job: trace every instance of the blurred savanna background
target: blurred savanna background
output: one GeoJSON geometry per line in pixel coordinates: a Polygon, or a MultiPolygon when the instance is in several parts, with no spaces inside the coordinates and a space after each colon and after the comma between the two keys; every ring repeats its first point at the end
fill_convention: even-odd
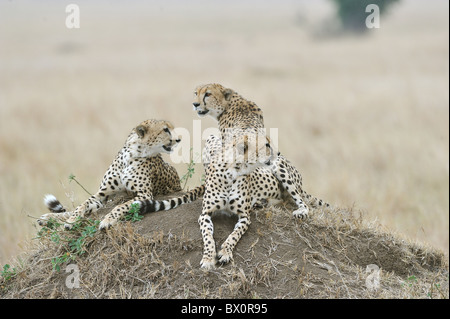
{"type": "MultiPolygon", "coordinates": [[[[68,180],[71,173],[89,192],[95,192],[107,168],[134,126],[148,118],[168,119],[177,127],[192,131],[197,116],[192,110],[193,89],[199,84],[216,82],[232,88],[261,107],[264,111],[266,128],[278,128],[278,147],[301,171],[306,191],[337,205],[361,210],[367,218],[409,239],[449,251],[449,3],[445,0],[400,0],[380,11],[380,28],[369,29],[357,24],[370,14],[364,11],[356,24],[344,17],[349,1],[328,0],[314,1],[205,1],[138,1],[8,1],[0,0],[0,264],[4,264],[23,249],[25,242],[35,236],[35,218],[46,212],[42,201],[44,194],[53,193],[69,207],[79,204],[89,195],[77,184],[68,180]],[[80,10],[80,28],[66,28],[66,5],[76,3],[80,10]]],[[[202,173],[201,165],[197,163],[194,177],[189,180],[188,187],[199,185],[202,173]]],[[[201,120],[202,129],[216,126],[215,122],[207,118],[201,120]]],[[[178,163],[177,168],[180,176],[187,172],[187,163],[178,163]]]]}

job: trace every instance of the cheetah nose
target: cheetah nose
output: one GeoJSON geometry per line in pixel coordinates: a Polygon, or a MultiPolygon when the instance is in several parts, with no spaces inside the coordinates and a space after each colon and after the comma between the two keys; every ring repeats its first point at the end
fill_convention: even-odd
{"type": "Polygon", "coordinates": [[[179,138],[175,140],[176,142],[177,143],[178,143],[182,140],[179,138]]]}
{"type": "Polygon", "coordinates": [[[196,102],[195,103],[194,101],[193,106],[196,107],[200,106],[200,103],[196,102]]]}

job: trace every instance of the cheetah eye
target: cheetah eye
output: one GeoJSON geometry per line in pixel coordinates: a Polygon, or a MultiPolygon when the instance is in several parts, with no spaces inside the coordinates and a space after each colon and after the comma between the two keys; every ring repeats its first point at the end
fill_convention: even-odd
{"type": "Polygon", "coordinates": [[[164,130],[166,133],[170,133],[170,130],[168,128],[164,128],[164,130]]]}
{"type": "Polygon", "coordinates": [[[266,143],[266,147],[269,148],[270,148],[270,144],[268,143],[266,143]]]}
{"type": "Polygon", "coordinates": [[[205,95],[205,97],[207,97],[211,96],[211,93],[210,92],[206,92],[205,95]]]}
{"type": "Polygon", "coordinates": [[[197,96],[197,92],[194,92],[194,95],[197,96]]]}

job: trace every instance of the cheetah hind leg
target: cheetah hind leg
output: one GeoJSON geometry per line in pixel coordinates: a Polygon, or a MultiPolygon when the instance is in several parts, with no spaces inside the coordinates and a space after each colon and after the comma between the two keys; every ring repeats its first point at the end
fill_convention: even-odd
{"type": "Polygon", "coordinates": [[[272,171],[275,176],[283,187],[284,192],[286,192],[291,199],[296,203],[297,209],[293,212],[293,216],[303,220],[307,218],[309,213],[309,209],[303,200],[302,196],[305,194],[302,188],[302,177],[298,171],[283,155],[279,154],[272,167],[272,171]]]}
{"type": "Polygon", "coordinates": [[[253,209],[262,209],[268,207],[269,203],[269,201],[268,200],[263,198],[264,199],[261,199],[255,202],[253,206],[253,209]]]}

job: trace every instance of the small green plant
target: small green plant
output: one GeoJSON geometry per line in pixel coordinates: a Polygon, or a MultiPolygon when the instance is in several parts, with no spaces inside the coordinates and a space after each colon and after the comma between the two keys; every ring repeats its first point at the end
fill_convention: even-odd
{"type": "Polygon", "coordinates": [[[61,223],[55,219],[50,219],[45,226],[40,229],[37,235],[36,239],[46,239],[55,244],[60,246],[63,253],[51,259],[53,269],[58,272],[60,271],[61,265],[69,261],[74,261],[77,257],[82,255],[86,252],[85,248],[87,239],[94,236],[98,229],[99,221],[91,219],[83,219],[79,218],[72,226],[74,226],[68,231],[63,229],[61,223]]]}
{"type": "Polygon", "coordinates": [[[407,282],[410,287],[414,284],[417,283],[417,279],[415,275],[411,275],[413,276],[409,276],[407,279],[407,282]]]}
{"type": "Polygon", "coordinates": [[[69,182],[74,181],[87,193],[91,196],[93,195],[88,191],[86,189],[76,178],[75,175],[71,174],[70,174],[68,178],[69,180],[69,182]]]}
{"type": "Polygon", "coordinates": [[[16,268],[12,268],[11,270],[11,266],[9,264],[5,264],[0,272],[0,274],[3,278],[5,281],[9,281],[11,279],[15,276],[16,276],[17,272],[16,268]]]}
{"type": "Polygon", "coordinates": [[[190,153],[190,162],[188,163],[187,170],[187,171],[180,179],[181,184],[184,180],[183,190],[184,189],[186,185],[188,180],[192,177],[195,172],[195,165],[192,154],[193,150],[193,149],[191,146],[190,153]]]}
{"type": "Polygon", "coordinates": [[[125,220],[134,222],[139,221],[144,218],[143,217],[143,216],[139,214],[140,209],[140,205],[137,203],[132,203],[130,209],[128,212],[125,216],[125,220]]]}
{"type": "Polygon", "coordinates": [[[418,283],[417,279],[415,275],[410,275],[412,276],[407,277],[405,282],[402,283],[403,288],[404,287],[408,286],[409,287],[414,287],[412,286],[418,283]]]}
{"type": "Polygon", "coordinates": [[[180,183],[184,183],[182,188],[185,189],[186,186],[189,179],[192,178],[195,172],[195,162],[193,158],[193,149],[191,146],[190,151],[190,161],[187,165],[187,171],[180,179],[180,183]]]}

